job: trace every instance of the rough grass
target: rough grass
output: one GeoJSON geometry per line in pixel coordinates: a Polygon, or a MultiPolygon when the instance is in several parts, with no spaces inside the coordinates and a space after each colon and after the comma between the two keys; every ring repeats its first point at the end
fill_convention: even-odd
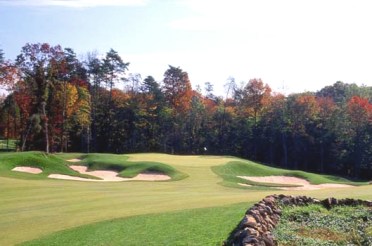
{"type": "MultiPolygon", "coordinates": [[[[223,234],[230,232],[241,219],[246,210],[251,204],[260,200],[265,196],[279,192],[271,190],[238,189],[219,185],[224,180],[210,168],[225,165],[230,162],[240,160],[232,157],[204,156],[182,156],[159,154],[131,154],[126,161],[136,163],[162,163],[172,167],[182,173],[187,174],[187,178],[174,182],[84,182],[46,179],[42,176],[36,179],[35,175],[10,172],[11,163],[4,162],[4,155],[0,155],[0,201],[0,245],[12,245],[48,236],[54,233],[63,241],[64,233],[72,233],[79,227],[74,237],[83,240],[91,229],[89,245],[108,245],[99,238],[116,237],[113,232],[104,228],[113,222],[111,229],[123,230],[128,241],[126,245],[135,245],[137,239],[126,234],[133,233],[139,237],[145,237],[149,245],[162,245],[168,232],[173,230],[173,234],[178,235],[168,240],[178,240],[176,245],[193,245],[198,238],[205,238],[205,245],[212,245],[221,239],[223,234]],[[208,215],[214,217],[226,210],[241,214],[238,216],[224,217],[227,223],[221,223],[214,228],[208,223],[208,215]],[[192,230],[193,219],[201,218],[192,230]],[[212,235],[210,243],[208,237],[207,231],[212,235]],[[167,228],[162,236],[160,235],[163,228],[167,228]],[[248,205],[236,205],[232,205],[243,202],[248,205]],[[201,234],[192,235],[200,230],[201,234]],[[4,172],[3,166],[8,166],[4,172]],[[203,208],[207,210],[193,210],[203,208]]],[[[305,195],[321,199],[326,197],[372,199],[371,186],[360,186],[351,188],[318,190],[312,191],[279,191],[284,194],[305,195]]],[[[77,158],[84,158],[84,154],[52,155],[62,162],[68,159],[77,158]]],[[[22,162],[19,156],[17,163],[32,165],[28,162],[22,162]]],[[[101,159],[107,159],[108,155],[101,159]]],[[[51,162],[45,162],[46,166],[51,162]]],[[[62,245],[57,243],[51,245],[62,245]]]]}
{"type": "Polygon", "coordinates": [[[355,245],[372,245],[372,237],[370,233],[372,222],[371,209],[367,207],[337,206],[329,210],[320,205],[308,205],[310,206],[284,207],[280,222],[274,231],[274,233],[280,245],[355,245]]]}
{"type": "Polygon", "coordinates": [[[223,165],[212,167],[212,170],[217,174],[223,178],[223,182],[220,184],[230,187],[237,187],[242,188],[242,186],[236,184],[241,183],[258,186],[265,187],[286,187],[294,185],[282,184],[271,184],[255,182],[240,178],[236,176],[289,176],[301,178],[308,180],[312,184],[337,183],[343,184],[358,185],[366,185],[368,182],[353,182],[349,180],[339,177],[330,175],[321,175],[302,171],[294,170],[295,171],[261,165],[250,161],[242,160],[234,160],[236,161],[231,161],[223,165]]]}

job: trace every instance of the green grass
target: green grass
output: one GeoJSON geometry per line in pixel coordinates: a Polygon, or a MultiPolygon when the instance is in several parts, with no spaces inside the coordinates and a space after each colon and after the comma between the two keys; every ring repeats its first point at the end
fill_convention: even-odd
{"type": "Polygon", "coordinates": [[[329,210],[320,205],[309,205],[296,207],[288,206],[283,208],[283,213],[279,223],[273,232],[280,245],[354,245],[372,245],[372,235],[370,235],[370,231],[372,224],[371,209],[366,207],[337,206],[329,210]]]}
{"type": "MultiPolygon", "coordinates": [[[[169,240],[177,240],[177,245],[194,245],[199,238],[205,238],[205,245],[216,245],[240,221],[247,207],[268,195],[279,192],[272,189],[261,190],[249,189],[239,189],[219,185],[224,179],[211,170],[218,166],[223,166],[234,161],[246,162],[237,158],[218,156],[183,156],[159,154],[133,154],[120,156],[91,154],[91,161],[89,156],[77,153],[46,156],[38,152],[12,154],[21,157],[8,156],[6,154],[0,154],[0,245],[13,245],[32,240],[54,238],[56,245],[67,245],[61,243],[74,237],[80,239],[89,234],[89,245],[108,245],[100,242],[106,238],[113,238],[112,245],[122,245],[121,237],[128,239],[127,245],[131,245],[131,240],[140,240],[136,237],[143,237],[144,242],[151,242],[155,245],[162,245],[168,233],[160,233],[173,230],[174,237],[169,240]],[[125,163],[155,163],[169,166],[189,177],[172,182],[85,182],[49,179],[39,175],[17,173],[9,171],[11,167],[17,164],[24,165],[31,165],[37,161],[48,168],[53,165],[51,159],[63,165],[67,159],[83,158],[83,165],[94,164],[97,160],[108,165],[118,158],[122,158],[125,163]],[[211,226],[208,222],[208,216],[217,223],[211,226]],[[124,231],[120,236],[116,236],[115,230],[124,231]],[[219,212],[222,217],[223,224],[217,219],[219,212]],[[114,230],[112,233],[104,228],[110,227],[114,230]],[[222,213],[233,213],[230,218],[222,213]],[[10,157],[12,157],[16,163],[10,163],[10,157]],[[211,241],[207,241],[209,232],[211,241]],[[33,159],[35,162],[24,161],[33,159]]],[[[350,188],[307,191],[279,191],[284,194],[307,195],[321,199],[326,197],[372,199],[371,186],[359,186],[350,188]]]]}
{"type": "Polygon", "coordinates": [[[349,180],[339,177],[330,175],[321,175],[302,171],[294,170],[289,170],[277,168],[266,166],[249,161],[243,160],[235,160],[229,162],[224,165],[216,166],[212,167],[212,170],[217,174],[223,178],[223,182],[220,184],[230,187],[237,187],[242,188],[242,186],[236,184],[239,183],[244,183],[246,184],[264,187],[288,187],[294,185],[282,184],[271,184],[255,182],[240,178],[236,176],[289,176],[301,178],[308,180],[312,184],[335,183],[355,185],[366,185],[368,182],[353,182],[349,180]]]}
{"type": "Polygon", "coordinates": [[[77,172],[69,168],[66,162],[62,159],[55,155],[48,155],[42,152],[22,152],[16,153],[0,153],[0,175],[5,177],[9,177],[25,179],[46,179],[49,174],[62,174],[80,177],[97,179],[96,177],[88,175],[84,175],[77,172]],[[18,166],[26,166],[40,168],[43,172],[39,174],[31,174],[11,171],[14,167],[18,166]]]}
{"type": "Polygon", "coordinates": [[[121,219],[110,220],[92,224],[55,233],[46,237],[23,244],[28,246],[35,245],[76,245],[163,245],[222,245],[223,241],[227,238],[231,230],[242,217],[244,213],[252,204],[246,203],[233,204],[235,205],[219,207],[187,210],[176,212],[171,212],[137,216],[121,219]]]}
{"type": "Polygon", "coordinates": [[[129,157],[124,155],[106,154],[88,154],[80,156],[81,160],[78,164],[80,164],[88,166],[88,170],[111,170],[120,172],[118,176],[126,178],[130,178],[134,177],[140,173],[147,172],[159,173],[169,175],[172,179],[172,181],[179,180],[186,178],[188,175],[184,173],[178,171],[174,168],[168,165],[162,163],[150,161],[136,161],[138,162],[128,161],[129,157]]]}
{"type": "Polygon", "coordinates": [[[50,174],[60,174],[95,179],[100,179],[93,176],[81,174],[67,167],[71,164],[65,161],[72,158],[80,158],[83,160],[73,165],[84,165],[88,167],[88,170],[111,170],[120,172],[118,176],[130,178],[135,176],[140,173],[145,172],[154,172],[169,175],[172,179],[172,181],[179,180],[187,177],[189,175],[178,171],[174,168],[168,165],[161,163],[147,161],[137,162],[132,162],[128,161],[129,157],[124,155],[104,154],[88,154],[84,155],[80,154],[64,154],[48,155],[42,152],[22,152],[18,153],[0,153],[0,176],[15,177],[30,179],[39,179],[46,178],[50,174]],[[11,171],[15,166],[27,166],[40,168],[44,171],[38,175],[11,171]]]}

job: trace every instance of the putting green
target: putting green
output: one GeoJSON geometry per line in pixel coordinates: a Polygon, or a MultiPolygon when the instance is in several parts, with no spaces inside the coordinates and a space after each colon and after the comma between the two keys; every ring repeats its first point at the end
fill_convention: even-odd
{"type": "MultiPolygon", "coordinates": [[[[231,157],[197,156],[179,156],[160,154],[132,154],[127,156],[130,162],[154,162],[166,164],[189,176],[178,181],[156,182],[109,182],[103,183],[45,179],[25,179],[34,174],[21,174],[24,176],[10,177],[0,177],[0,245],[11,245],[42,237],[55,232],[79,226],[106,220],[148,214],[152,214],[198,208],[215,207],[243,202],[255,202],[270,194],[276,193],[306,195],[321,198],[332,196],[340,198],[349,197],[368,199],[372,198],[372,187],[366,186],[338,189],[328,189],[309,191],[300,191],[256,190],[249,188],[232,188],[220,185],[223,179],[210,169],[213,167],[227,164],[238,159],[231,157]]],[[[80,158],[81,154],[61,154],[57,157],[65,159],[80,158]]]]}

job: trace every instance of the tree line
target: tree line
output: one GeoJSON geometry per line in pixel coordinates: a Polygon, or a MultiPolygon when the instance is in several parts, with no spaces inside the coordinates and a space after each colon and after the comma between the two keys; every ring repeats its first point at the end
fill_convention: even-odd
{"type": "Polygon", "coordinates": [[[44,150],[48,152],[109,152],[113,153],[158,152],[181,154],[200,154],[233,155],[280,167],[326,173],[334,173],[357,178],[368,178],[372,173],[372,87],[337,82],[316,92],[297,93],[288,95],[272,92],[271,88],[260,79],[253,79],[237,84],[234,78],[229,78],[226,84],[226,96],[216,96],[213,91],[213,83],[205,82],[204,87],[192,88],[187,72],[178,67],[169,66],[160,82],[149,76],[143,79],[140,74],[128,74],[129,63],[123,61],[118,52],[112,49],[103,56],[91,53],[79,60],[72,49],[41,43],[25,45],[14,61],[6,60],[0,49],[0,85],[8,90],[8,94],[0,99],[0,138],[17,139],[19,151],[34,150],[44,150]]]}

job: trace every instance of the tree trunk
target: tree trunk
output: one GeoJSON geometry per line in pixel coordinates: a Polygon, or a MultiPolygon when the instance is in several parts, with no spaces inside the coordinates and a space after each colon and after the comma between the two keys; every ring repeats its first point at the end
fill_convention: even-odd
{"type": "Polygon", "coordinates": [[[320,144],[320,149],[321,147],[320,152],[320,172],[323,173],[324,173],[324,147],[323,140],[320,144]]]}
{"type": "Polygon", "coordinates": [[[282,133],[282,145],[284,157],[284,167],[287,168],[288,166],[288,150],[286,138],[285,133],[282,133]]]}
{"type": "Polygon", "coordinates": [[[65,138],[65,126],[66,116],[67,94],[67,87],[66,89],[67,83],[65,82],[63,82],[63,96],[62,113],[62,122],[60,140],[60,151],[63,152],[65,147],[65,151],[67,151],[67,143],[65,144],[66,139],[65,138]]]}
{"type": "Polygon", "coordinates": [[[9,150],[9,140],[10,128],[9,130],[10,126],[10,112],[8,108],[7,117],[7,145],[6,143],[7,147],[7,150],[9,150]]]}
{"type": "Polygon", "coordinates": [[[86,149],[87,153],[90,153],[90,136],[91,132],[90,134],[90,128],[88,124],[87,133],[87,151],[86,149]]]}
{"type": "Polygon", "coordinates": [[[32,126],[31,124],[31,120],[28,128],[26,132],[26,136],[25,134],[22,145],[21,150],[23,152],[25,148],[27,139],[32,126]]]}
{"type": "Polygon", "coordinates": [[[356,138],[356,145],[354,165],[354,178],[359,178],[360,176],[360,170],[362,159],[362,154],[361,147],[362,149],[361,139],[361,132],[359,131],[357,131],[356,138]]]}
{"type": "Polygon", "coordinates": [[[48,121],[46,113],[46,102],[42,102],[42,110],[44,121],[45,140],[46,148],[46,152],[48,155],[50,151],[49,150],[49,143],[48,126],[48,121]]]}

